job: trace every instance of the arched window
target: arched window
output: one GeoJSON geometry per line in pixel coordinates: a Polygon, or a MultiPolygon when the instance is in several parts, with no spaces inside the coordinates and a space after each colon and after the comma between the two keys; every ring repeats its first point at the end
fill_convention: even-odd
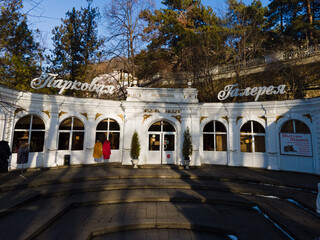
{"type": "Polygon", "coordinates": [[[241,152],[265,152],[265,130],[263,126],[259,123],[255,121],[249,121],[243,125],[240,130],[240,142],[241,152]]]}
{"type": "Polygon", "coordinates": [[[312,156],[312,155],[311,132],[307,125],[301,121],[297,120],[290,120],[286,122],[285,122],[281,128],[280,133],[280,142],[281,154],[287,155],[306,156],[312,156]]]}
{"type": "Polygon", "coordinates": [[[310,134],[310,131],[307,125],[302,122],[298,120],[290,120],[283,124],[283,125],[280,132],[283,133],[295,133],[310,134]]]}
{"type": "Polygon", "coordinates": [[[203,150],[206,151],[227,151],[227,134],[225,126],[220,122],[218,121],[211,121],[205,125],[203,132],[203,150]]]}
{"type": "Polygon", "coordinates": [[[174,135],[176,131],[174,127],[171,123],[164,121],[159,121],[154,123],[150,126],[148,130],[149,132],[149,151],[160,151],[161,143],[163,146],[163,150],[166,151],[175,151],[175,135],[174,135]]]}
{"type": "Polygon", "coordinates": [[[59,129],[59,141],[58,150],[83,150],[84,136],[84,129],[85,131],[84,125],[81,120],[75,117],[71,117],[66,119],[60,124],[59,129]]]}
{"type": "Polygon", "coordinates": [[[97,125],[96,132],[96,141],[99,140],[103,143],[107,140],[109,140],[110,141],[111,149],[119,149],[120,135],[120,127],[118,123],[113,119],[108,118],[103,120],[97,125]]]}
{"type": "Polygon", "coordinates": [[[32,152],[41,152],[43,151],[45,132],[45,125],[42,119],[35,115],[29,115],[19,119],[15,126],[13,142],[12,152],[16,153],[20,145],[22,139],[23,140],[28,141],[29,147],[30,145],[29,151],[32,152]]]}

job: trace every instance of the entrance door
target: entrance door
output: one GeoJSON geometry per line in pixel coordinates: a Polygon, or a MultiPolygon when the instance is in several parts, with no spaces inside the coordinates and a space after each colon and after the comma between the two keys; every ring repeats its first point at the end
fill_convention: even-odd
{"type": "Polygon", "coordinates": [[[151,125],[149,129],[148,140],[149,144],[148,153],[147,163],[152,164],[175,164],[175,130],[173,126],[169,123],[164,121],[160,121],[151,125]]]}

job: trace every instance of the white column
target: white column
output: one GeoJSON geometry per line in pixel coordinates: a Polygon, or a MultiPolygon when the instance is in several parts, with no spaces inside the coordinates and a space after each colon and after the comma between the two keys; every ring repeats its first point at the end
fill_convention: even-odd
{"type": "Polygon", "coordinates": [[[240,137],[236,121],[237,121],[237,117],[236,116],[232,116],[230,117],[229,118],[229,137],[228,135],[229,143],[229,150],[228,148],[229,156],[229,164],[227,165],[234,166],[240,166],[238,153],[240,150],[239,144],[240,140],[240,137]]]}
{"type": "Polygon", "coordinates": [[[266,134],[267,132],[266,141],[266,152],[268,157],[267,160],[267,168],[270,169],[275,170],[279,170],[279,151],[277,145],[279,135],[277,134],[276,123],[276,117],[272,115],[268,115],[270,116],[267,116],[267,123],[266,134]]]}
{"type": "Polygon", "coordinates": [[[58,141],[58,137],[59,122],[58,111],[54,111],[50,112],[50,115],[48,130],[46,133],[47,134],[46,139],[46,145],[44,157],[43,162],[43,167],[54,167],[59,165],[57,157],[58,141]]]}
{"type": "Polygon", "coordinates": [[[195,166],[199,166],[201,165],[200,154],[200,142],[201,138],[200,133],[201,135],[200,126],[200,115],[198,114],[192,116],[192,123],[191,128],[192,142],[193,148],[191,165],[195,166]]]}
{"type": "Polygon", "coordinates": [[[95,123],[95,114],[87,114],[88,121],[87,122],[85,126],[85,132],[84,151],[84,155],[83,164],[93,164],[94,162],[93,154],[93,150],[95,142],[95,136],[96,132],[95,123]]]}

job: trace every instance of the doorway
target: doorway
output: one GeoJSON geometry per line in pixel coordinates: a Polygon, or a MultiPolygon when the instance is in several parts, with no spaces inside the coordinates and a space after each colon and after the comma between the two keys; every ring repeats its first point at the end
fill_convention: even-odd
{"type": "Polygon", "coordinates": [[[175,141],[176,137],[176,131],[173,125],[168,122],[164,121],[160,121],[153,123],[150,127],[148,131],[148,157],[147,162],[150,164],[175,164],[176,150],[176,145],[175,141]]]}

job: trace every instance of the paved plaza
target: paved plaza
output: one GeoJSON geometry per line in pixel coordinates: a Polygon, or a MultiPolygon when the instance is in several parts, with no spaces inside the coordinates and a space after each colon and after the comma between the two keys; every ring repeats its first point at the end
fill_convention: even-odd
{"type": "Polygon", "coordinates": [[[117,164],[76,166],[49,169],[28,170],[20,176],[21,171],[13,171],[6,175],[2,174],[0,178],[0,223],[1,239],[15,240],[22,239],[128,239],[184,239],[296,239],[320,239],[320,217],[316,212],[317,183],[320,182],[320,177],[312,174],[278,171],[250,168],[207,165],[186,170],[181,167],[168,165],[144,166],[138,169],[117,164]]]}

